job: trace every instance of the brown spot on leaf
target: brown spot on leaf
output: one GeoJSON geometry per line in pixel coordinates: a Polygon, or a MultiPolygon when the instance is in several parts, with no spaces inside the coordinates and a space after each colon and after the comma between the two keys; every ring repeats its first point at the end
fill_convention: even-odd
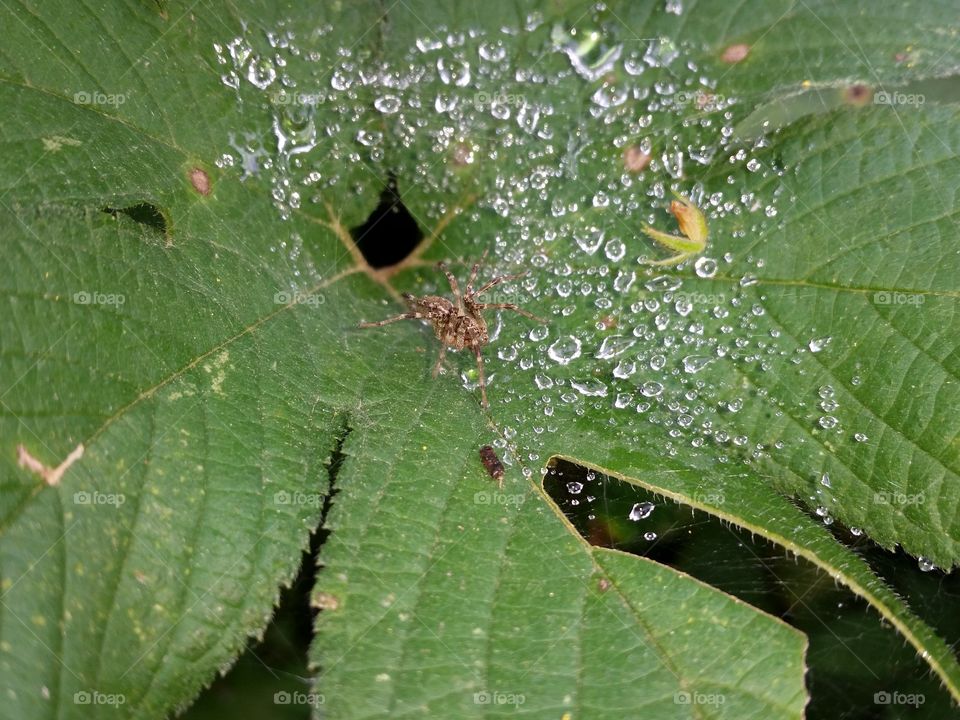
{"type": "Polygon", "coordinates": [[[321,592],[316,594],[311,604],[316,608],[321,610],[334,611],[338,609],[340,605],[339,599],[330,593],[321,592]]]}
{"type": "Polygon", "coordinates": [[[202,168],[194,167],[189,172],[190,181],[192,185],[197,192],[204,196],[210,195],[211,189],[211,181],[209,176],[202,168]]]}
{"type": "Polygon", "coordinates": [[[649,164],[651,160],[651,155],[643,151],[639,145],[630,145],[625,148],[623,152],[623,164],[626,171],[632,173],[638,173],[643,171],[649,164]]]}
{"type": "Polygon", "coordinates": [[[598,582],[598,587],[601,592],[606,592],[611,586],[611,582],[606,578],[600,578],[598,582]]]}
{"type": "Polygon", "coordinates": [[[727,64],[735,64],[741,62],[747,58],[750,52],[750,46],[746,44],[741,43],[728,46],[723,52],[720,59],[727,64]]]}
{"type": "Polygon", "coordinates": [[[857,83],[848,87],[844,92],[844,102],[849,105],[860,107],[864,106],[871,102],[873,95],[873,89],[869,86],[861,83],[857,83]]]}
{"type": "Polygon", "coordinates": [[[54,468],[48,467],[29,453],[23,445],[17,445],[18,461],[19,465],[38,475],[50,486],[57,486],[66,470],[76,461],[82,457],[84,452],[84,446],[80,443],[67,457],[61,464],[54,468]]]}

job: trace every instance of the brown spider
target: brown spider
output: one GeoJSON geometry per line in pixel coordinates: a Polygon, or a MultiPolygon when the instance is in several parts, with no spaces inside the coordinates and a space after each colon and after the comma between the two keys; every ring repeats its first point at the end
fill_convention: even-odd
{"type": "Polygon", "coordinates": [[[417,297],[407,292],[402,295],[410,308],[409,312],[379,321],[361,323],[360,328],[376,327],[407,319],[426,319],[432,324],[436,337],[441,343],[439,356],[432,372],[433,377],[437,376],[445,360],[447,348],[460,349],[468,348],[476,355],[483,408],[488,407],[483,360],[481,350],[489,341],[487,324],[482,314],[484,310],[498,309],[511,310],[539,322],[547,322],[512,303],[483,303],[476,299],[486,291],[502,282],[523,277],[527,272],[495,277],[477,290],[473,288],[480,266],[480,262],[473,265],[464,294],[460,292],[458,282],[445,263],[439,263],[438,267],[446,275],[456,303],[445,297],[433,295],[417,297]]]}

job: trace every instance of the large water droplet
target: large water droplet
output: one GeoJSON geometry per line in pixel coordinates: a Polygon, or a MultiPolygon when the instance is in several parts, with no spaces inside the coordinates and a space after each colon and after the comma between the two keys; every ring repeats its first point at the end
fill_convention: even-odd
{"type": "Polygon", "coordinates": [[[645,283],[645,287],[651,292],[660,291],[672,291],[682,287],[682,281],[680,278],[671,276],[659,276],[645,283]]]}
{"type": "Polygon", "coordinates": [[[683,359],[683,364],[684,372],[690,374],[694,374],[700,371],[713,361],[713,358],[706,356],[688,356],[683,359]]]}
{"type": "Polygon", "coordinates": [[[247,78],[252,84],[262,90],[265,89],[276,79],[277,73],[272,61],[268,58],[255,58],[250,64],[248,68],[247,78]]]}
{"type": "Polygon", "coordinates": [[[556,340],[548,349],[548,356],[558,364],[565,365],[577,358],[581,355],[581,344],[580,340],[571,335],[556,340]]]}
{"type": "Polygon", "coordinates": [[[710,278],[714,277],[718,268],[717,260],[707,257],[699,257],[694,264],[695,271],[698,276],[702,278],[710,278]]]}
{"type": "Polygon", "coordinates": [[[826,337],[811,339],[808,344],[809,352],[816,353],[825,349],[831,341],[832,337],[826,337]]]}
{"type": "Polygon", "coordinates": [[[581,394],[585,396],[605,396],[607,393],[607,386],[601,381],[594,379],[587,379],[583,380],[571,380],[570,385],[581,394]]]}
{"type": "Polygon", "coordinates": [[[374,107],[383,114],[392,114],[397,112],[401,106],[401,101],[399,97],[391,94],[388,94],[377,97],[374,101],[374,107]]]}
{"type": "Polygon", "coordinates": [[[609,359],[621,354],[635,344],[636,339],[618,335],[605,337],[595,356],[597,359],[609,359]]]}
{"type": "Polygon", "coordinates": [[[455,60],[444,58],[440,58],[437,62],[437,69],[441,80],[446,84],[450,84],[462,87],[469,85],[471,78],[471,72],[469,63],[463,60],[455,60]]]}
{"type": "Polygon", "coordinates": [[[646,381],[640,388],[640,392],[647,397],[655,397],[660,395],[663,390],[663,386],[661,383],[653,381],[646,381]]]}

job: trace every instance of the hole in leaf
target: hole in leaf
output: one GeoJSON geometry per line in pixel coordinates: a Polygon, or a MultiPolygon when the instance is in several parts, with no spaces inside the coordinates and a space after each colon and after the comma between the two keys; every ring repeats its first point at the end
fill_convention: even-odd
{"type": "Polygon", "coordinates": [[[383,268],[400,262],[410,254],[423,238],[423,234],[415,219],[403,204],[399,194],[395,176],[391,175],[386,187],[381,195],[379,204],[363,224],[351,230],[351,234],[357,246],[370,266],[374,268],[383,268]]]}
{"type": "MultiPolygon", "coordinates": [[[[952,710],[949,696],[910,645],[861,598],[837,583],[813,563],[787,554],[784,548],[707,513],[613,477],[556,457],[549,462],[542,487],[575,528],[592,545],[617,549],[640,555],[690,575],[792,625],[809,637],[807,686],[811,696],[806,715],[807,720],[879,717],[862,711],[876,709],[875,695],[895,692],[922,694],[926,717],[949,717],[952,710]]],[[[901,550],[894,554],[834,523],[828,529],[865,560],[950,644],[960,640],[960,618],[951,610],[960,596],[960,578],[942,573],[922,573],[915,560],[901,550]]],[[[719,495],[703,501],[721,505],[725,500],[719,495]]]]}
{"type": "Polygon", "coordinates": [[[148,203],[142,203],[124,208],[113,208],[109,207],[103,208],[103,212],[116,217],[121,214],[126,216],[134,221],[147,227],[165,236],[167,235],[168,226],[167,221],[164,215],[155,205],[148,203]]]}

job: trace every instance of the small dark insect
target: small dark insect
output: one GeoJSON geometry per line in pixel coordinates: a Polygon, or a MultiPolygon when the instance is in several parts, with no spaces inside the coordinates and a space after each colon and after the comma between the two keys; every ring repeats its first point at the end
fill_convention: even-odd
{"type": "Polygon", "coordinates": [[[447,277],[455,302],[445,297],[433,295],[417,297],[407,292],[402,295],[411,311],[381,321],[360,323],[360,328],[376,327],[407,319],[425,319],[432,324],[436,337],[441,343],[439,357],[433,369],[433,377],[437,376],[444,362],[447,349],[470,349],[476,357],[483,407],[488,407],[484,369],[481,348],[489,343],[488,329],[482,311],[497,309],[510,310],[541,323],[546,321],[511,303],[484,303],[477,300],[480,295],[502,282],[526,276],[527,272],[495,277],[478,289],[473,289],[481,263],[473,265],[466,287],[465,292],[461,293],[456,279],[443,262],[437,265],[447,277]]]}
{"type": "Polygon", "coordinates": [[[490,445],[484,445],[479,449],[479,453],[481,461],[490,476],[502,485],[505,471],[502,463],[495,451],[490,445]]]}

